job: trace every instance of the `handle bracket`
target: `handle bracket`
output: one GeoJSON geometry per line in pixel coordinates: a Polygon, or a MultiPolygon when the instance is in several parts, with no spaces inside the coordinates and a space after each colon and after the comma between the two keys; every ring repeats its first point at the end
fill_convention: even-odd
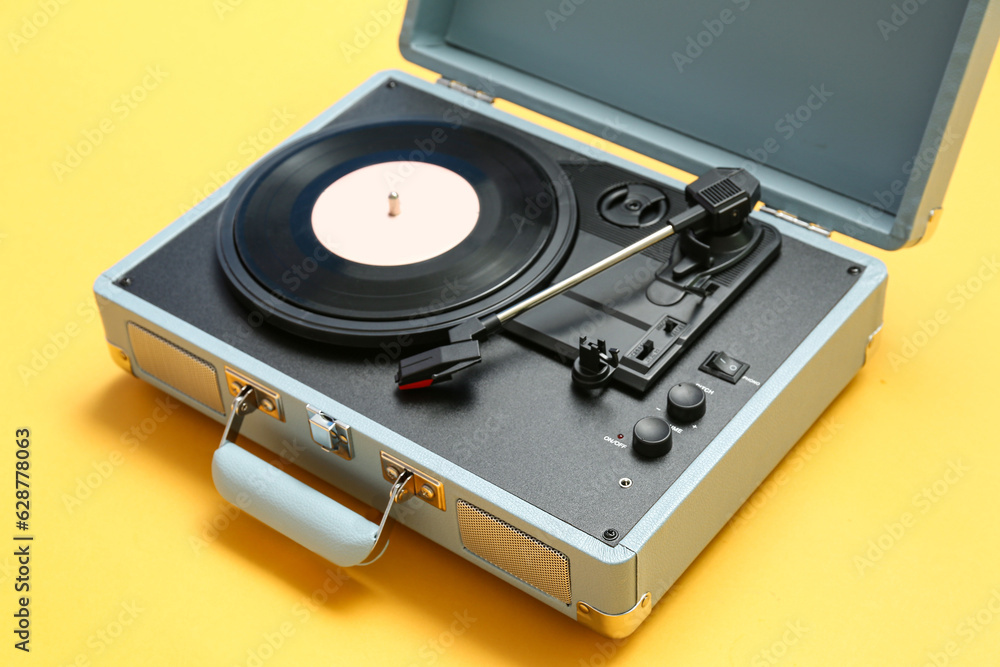
{"type": "Polygon", "coordinates": [[[228,443],[234,443],[234,445],[244,418],[249,412],[257,408],[258,404],[255,390],[251,385],[247,384],[239,391],[232,402],[229,416],[226,422],[219,446],[220,448],[228,443]]]}
{"type": "Polygon", "coordinates": [[[252,385],[245,385],[234,397],[218,448],[213,458],[213,479],[222,496],[262,522],[334,563],[346,567],[371,564],[381,556],[388,543],[390,512],[394,504],[406,498],[408,489],[413,487],[413,471],[403,470],[394,481],[389,494],[388,503],[378,526],[235,444],[245,416],[259,408],[257,392],[252,385]]]}

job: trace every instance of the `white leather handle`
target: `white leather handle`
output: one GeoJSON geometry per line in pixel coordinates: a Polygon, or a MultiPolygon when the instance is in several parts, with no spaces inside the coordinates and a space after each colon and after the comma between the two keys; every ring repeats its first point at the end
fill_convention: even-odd
{"type": "MultiPolygon", "coordinates": [[[[380,527],[312,488],[297,480],[230,441],[225,441],[215,452],[212,465],[213,480],[217,489],[224,498],[264,523],[333,563],[345,567],[358,565],[371,553],[376,543],[380,527]]],[[[390,496],[390,507],[396,492],[395,486],[390,496]]]]}

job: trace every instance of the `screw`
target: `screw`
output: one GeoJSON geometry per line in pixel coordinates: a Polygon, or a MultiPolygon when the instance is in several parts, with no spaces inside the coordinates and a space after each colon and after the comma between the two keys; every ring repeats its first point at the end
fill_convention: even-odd
{"type": "Polygon", "coordinates": [[[431,486],[427,484],[423,484],[419,490],[418,495],[422,498],[426,500],[431,500],[434,496],[434,490],[431,486]]]}
{"type": "Polygon", "coordinates": [[[635,200],[631,200],[625,203],[625,208],[630,211],[638,211],[641,207],[641,202],[635,200]]]}
{"type": "Polygon", "coordinates": [[[387,83],[387,87],[391,89],[396,87],[397,83],[393,80],[391,80],[387,83]]]}
{"type": "Polygon", "coordinates": [[[628,488],[632,485],[632,481],[630,478],[624,477],[619,480],[619,484],[621,488],[628,488]]]}
{"type": "Polygon", "coordinates": [[[858,275],[862,272],[862,268],[858,266],[852,266],[847,269],[848,274],[854,276],[858,275]]]}
{"type": "Polygon", "coordinates": [[[618,538],[618,530],[610,528],[603,532],[603,537],[605,540],[612,541],[618,538]]]}
{"type": "Polygon", "coordinates": [[[231,392],[235,395],[239,394],[242,389],[243,389],[243,385],[239,381],[233,380],[230,385],[231,392]]]}
{"type": "Polygon", "coordinates": [[[385,474],[389,480],[394,481],[399,477],[400,473],[395,467],[391,466],[387,466],[385,470],[385,474]]]}
{"type": "Polygon", "coordinates": [[[124,277],[126,278],[122,278],[119,282],[119,285],[123,287],[129,287],[132,283],[132,279],[129,277],[124,277]]]}
{"type": "Polygon", "coordinates": [[[273,412],[275,409],[275,405],[269,398],[265,397],[260,400],[260,409],[265,412],[273,412]]]}

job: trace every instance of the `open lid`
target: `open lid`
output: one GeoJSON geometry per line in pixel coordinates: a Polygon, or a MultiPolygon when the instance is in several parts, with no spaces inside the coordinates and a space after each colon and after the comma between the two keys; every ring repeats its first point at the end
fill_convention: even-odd
{"type": "Polygon", "coordinates": [[[697,175],[717,166],[749,168],[762,182],[765,204],[888,250],[916,243],[926,233],[932,214],[939,210],[1000,32],[1000,0],[705,0],[680,3],[584,0],[410,0],[399,42],[406,58],[477,90],[504,98],[697,175]]]}

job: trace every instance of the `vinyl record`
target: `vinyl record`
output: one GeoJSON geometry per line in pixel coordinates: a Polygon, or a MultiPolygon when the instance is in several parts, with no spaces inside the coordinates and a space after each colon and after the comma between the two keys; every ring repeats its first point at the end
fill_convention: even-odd
{"type": "Polygon", "coordinates": [[[420,119],[327,130],[296,141],[266,157],[245,176],[223,206],[217,250],[225,274],[245,303],[270,315],[266,320],[304,337],[352,346],[374,346],[395,336],[434,340],[445,329],[467,318],[493,312],[532,292],[551,278],[567,254],[575,232],[575,201],[557,163],[513,138],[465,125],[455,128],[420,119]]]}

